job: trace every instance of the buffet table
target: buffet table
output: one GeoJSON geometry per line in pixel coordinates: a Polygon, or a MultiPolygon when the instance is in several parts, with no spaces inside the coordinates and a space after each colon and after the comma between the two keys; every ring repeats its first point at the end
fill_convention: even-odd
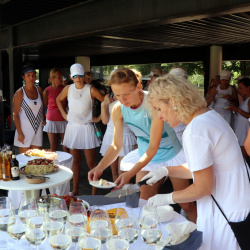
{"type": "MultiPolygon", "coordinates": [[[[138,249],[147,247],[149,246],[142,242],[141,236],[139,236],[137,241],[129,246],[129,250],[138,250],[138,249]]],[[[186,219],[181,215],[175,212],[174,213],[173,219],[170,221],[172,223],[177,223],[186,221],[186,219]]],[[[138,217],[140,209],[142,206],[146,205],[147,201],[145,200],[140,199],[139,203],[139,207],[135,208],[133,208],[133,211],[134,215],[138,217]]],[[[52,249],[52,247],[50,246],[48,238],[47,238],[45,242],[41,245],[40,244],[39,249],[52,249]]],[[[108,205],[105,205],[107,209],[115,208],[119,207],[117,206],[125,205],[125,202],[121,203],[112,204],[108,205]]],[[[168,222],[167,222],[163,222],[162,225],[162,232],[163,234],[162,238],[164,238],[169,235],[168,234],[166,230],[164,229],[165,225],[167,225],[168,222]]],[[[0,239],[4,233],[0,231],[0,239]]],[[[25,237],[24,239],[21,239],[21,241],[26,241],[25,237]]],[[[11,248],[15,249],[15,246],[10,246],[11,248]]],[[[106,247],[104,244],[103,250],[107,248],[106,247]]],[[[10,240],[10,236],[6,236],[9,238],[10,240]]],[[[69,249],[73,249],[75,248],[71,248],[69,249]]]]}
{"type": "MultiPolygon", "coordinates": [[[[65,181],[52,186],[44,186],[38,189],[42,189],[43,189],[42,194],[42,195],[46,195],[45,188],[49,188],[50,194],[57,193],[58,195],[63,194],[68,194],[70,191],[70,180],[72,177],[65,181]]],[[[67,168],[71,171],[73,162],[73,158],[71,154],[65,152],[57,151],[57,159],[54,164],[58,165],[63,166],[67,168]]],[[[8,197],[10,197],[12,201],[14,208],[17,209],[21,200],[24,197],[25,193],[20,190],[25,190],[23,189],[13,189],[9,188],[8,190],[10,190],[8,194],[8,197]]],[[[20,154],[16,156],[16,157],[19,162],[19,167],[26,165],[29,160],[32,158],[23,154],[20,154]]],[[[33,185],[37,185],[39,184],[35,184],[33,185]]],[[[39,190],[35,191],[39,192],[39,190]]],[[[22,175],[21,173],[20,178],[22,175]]],[[[44,182],[47,183],[48,181],[44,182]]],[[[13,182],[12,180],[11,183],[13,182]]],[[[4,189],[6,188],[1,188],[4,189]]]]}

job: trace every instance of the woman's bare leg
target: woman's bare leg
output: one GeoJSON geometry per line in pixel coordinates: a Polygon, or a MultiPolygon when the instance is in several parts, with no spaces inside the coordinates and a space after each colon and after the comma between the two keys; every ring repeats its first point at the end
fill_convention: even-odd
{"type": "Polygon", "coordinates": [[[55,151],[57,151],[58,145],[58,134],[56,133],[47,133],[48,135],[50,146],[50,150],[55,151]]]}
{"type": "Polygon", "coordinates": [[[73,189],[72,193],[75,195],[79,195],[79,187],[80,171],[81,153],[82,152],[78,149],[70,149],[70,154],[72,155],[73,159],[72,172],[73,170],[73,189]]]}
{"type": "MultiPolygon", "coordinates": [[[[95,166],[96,168],[96,161],[95,148],[91,149],[84,149],[84,153],[85,157],[88,167],[90,170],[94,168],[95,166]]],[[[97,188],[93,187],[92,188],[92,195],[96,195],[97,193],[97,188]]]]}
{"type": "MultiPolygon", "coordinates": [[[[140,189],[141,195],[140,193],[140,198],[143,199],[147,200],[151,197],[159,193],[160,189],[161,186],[164,180],[164,178],[158,181],[158,182],[151,186],[147,185],[142,185],[140,189]]],[[[141,171],[136,174],[136,183],[140,181],[141,181],[142,177],[143,177],[150,172],[147,171],[141,171]]]]}
{"type": "MultiPolygon", "coordinates": [[[[190,202],[188,203],[179,203],[179,204],[181,207],[186,213],[189,221],[196,223],[197,217],[197,208],[195,203],[194,202],[190,202]]],[[[169,177],[172,183],[174,191],[182,190],[186,188],[190,185],[190,183],[188,179],[181,179],[177,178],[169,177]]]]}

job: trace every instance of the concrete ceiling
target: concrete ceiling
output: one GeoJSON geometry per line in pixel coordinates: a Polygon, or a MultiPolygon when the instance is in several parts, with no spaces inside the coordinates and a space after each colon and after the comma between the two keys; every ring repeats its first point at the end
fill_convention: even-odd
{"type": "MultiPolygon", "coordinates": [[[[188,0],[184,1],[154,0],[89,0],[83,1],[73,0],[0,0],[1,32],[1,49],[7,51],[11,48],[21,51],[22,56],[30,60],[46,60],[54,58],[73,58],[77,56],[89,56],[95,64],[110,64],[122,57],[127,57],[127,62],[134,63],[137,56],[142,56],[144,62],[151,62],[167,51],[182,51],[195,53],[194,48],[206,48],[212,45],[222,45],[226,51],[232,52],[242,48],[249,51],[250,37],[250,2],[245,0],[209,0],[188,0]],[[149,55],[157,55],[155,59],[149,55]]],[[[243,52],[242,57],[247,55],[243,52]]]]}

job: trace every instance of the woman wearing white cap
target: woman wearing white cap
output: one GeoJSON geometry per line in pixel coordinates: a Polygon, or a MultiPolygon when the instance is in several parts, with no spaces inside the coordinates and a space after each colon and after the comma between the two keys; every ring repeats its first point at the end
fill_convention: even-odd
{"type": "Polygon", "coordinates": [[[217,88],[216,90],[217,90],[215,97],[214,105],[213,109],[223,117],[232,128],[233,126],[233,120],[232,111],[228,110],[227,107],[231,105],[238,106],[238,98],[237,91],[235,87],[230,85],[231,74],[229,70],[222,70],[220,74],[220,83],[217,88]]]}
{"type": "Polygon", "coordinates": [[[57,104],[60,111],[65,120],[69,121],[68,122],[65,133],[63,144],[70,149],[70,153],[72,154],[73,158],[73,189],[72,193],[77,196],[79,192],[80,162],[81,158],[81,150],[83,150],[85,155],[86,160],[89,170],[96,166],[95,153],[95,148],[101,146],[95,134],[94,127],[92,123],[92,111],[93,99],[97,99],[102,102],[104,100],[104,96],[99,90],[84,82],[84,67],[80,64],[77,63],[72,65],[70,69],[71,77],[74,83],[65,87],[62,91],[57,98],[57,104]],[[67,114],[65,110],[64,110],[62,102],[68,97],[68,106],[69,110],[67,114]]]}
{"type": "Polygon", "coordinates": [[[25,82],[25,86],[17,90],[13,98],[13,119],[16,129],[14,141],[15,146],[19,147],[19,153],[25,153],[29,149],[37,148],[41,148],[42,144],[42,127],[46,124],[45,113],[43,102],[43,90],[39,87],[35,86],[36,76],[36,72],[32,65],[27,64],[22,67],[22,77],[25,82]]]}

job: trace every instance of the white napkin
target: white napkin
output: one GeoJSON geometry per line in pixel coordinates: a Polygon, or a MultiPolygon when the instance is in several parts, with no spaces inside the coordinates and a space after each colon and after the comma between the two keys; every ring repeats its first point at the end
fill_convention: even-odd
{"type": "Polygon", "coordinates": [[[169,234],[169,236],[162,240],[165,246],[166,245],[176,245],[181,243],[187,239],[190,235],[190,233],[197,229],[197,225],[192,222],[188,221],[184,222],[178,223],[168,223],[165,227],[166,230],[169,234]]]}

